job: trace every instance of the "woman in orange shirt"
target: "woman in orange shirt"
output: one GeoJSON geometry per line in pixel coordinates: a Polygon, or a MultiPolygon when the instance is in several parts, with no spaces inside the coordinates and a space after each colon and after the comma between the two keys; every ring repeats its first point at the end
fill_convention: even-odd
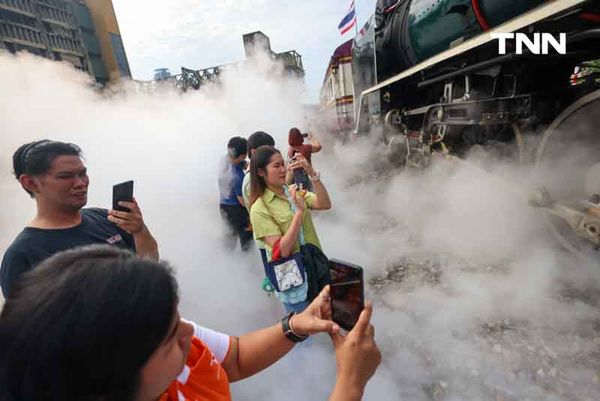
{"type": "Polygon", "coordinates": [[[346,337],[339,336],[337,324],[323,318],[330,316],[327,288],[303,313],[288,315],[281,323],[239,337],[231,337],[181,319],[177,311],[178,300],[177,285],[171,270],[166,264],[136,257],[130,252],[107,246],[94,246],[62,252],[48,259],[33,271],[24,275],[12,290],[0,315],[0,397],[3,401],[32,400],[65,401],[168,401],[192,400],[231,401],[229,383],[248,377],[270,366],[293,348],[294,344],[313,334],[324,332],[331,333],[335,345],[338,370],[336,387],[330,397],[331,401],[360,401],[365,386],[380,362],[380,354],[373,338],[373,328],[369,323],[372,307],[365,308],[357,325],[346,337]]]}

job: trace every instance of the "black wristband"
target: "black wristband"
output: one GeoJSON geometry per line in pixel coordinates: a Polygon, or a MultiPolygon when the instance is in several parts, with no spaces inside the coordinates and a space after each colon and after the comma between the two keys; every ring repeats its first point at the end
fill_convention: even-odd
{"type": "Polygon", "coordinates": [[[301,342],[305,340],[309,337],[308,335],[302,336],[297,334],[291,329],[290,325],[290,321],[291,317],[295,315],[295,312],[291,312],[281,320],[282,327],[283,333],[286,337],[286,338],[295,343],[301,342]]]}

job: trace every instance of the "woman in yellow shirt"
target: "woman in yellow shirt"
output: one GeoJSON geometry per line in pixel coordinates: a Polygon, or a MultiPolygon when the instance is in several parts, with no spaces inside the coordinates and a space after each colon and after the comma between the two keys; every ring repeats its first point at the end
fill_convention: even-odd
{"type": "MultiPolygon", "coordinates": [[[[329,210],[332,205],[328,192],[321,181],[319,172],[314,169],[300,153],[296,155],[290,164],[286,166],[281,153],[275,148],[271,146],[261,146],[256,151],[251,160],[250,172],[251,176],[251,205],[250,217],[255,239],[264,243],[269,262],[273,259],[273,248],[277,246],[280,250],[280,258],[286,258],[299,251],[301,242],[314,245],[320,249],[321,245],[311,217],[310,210],[329,210]],[[286,187],[286,172],[297,168],[303,168],[313,184],[314,192],[307,192],[294,185],[286,187]]],[[[304,292],[289,291],[276,293],[287,311],[302,311],[308,303],[304,292]]]]}

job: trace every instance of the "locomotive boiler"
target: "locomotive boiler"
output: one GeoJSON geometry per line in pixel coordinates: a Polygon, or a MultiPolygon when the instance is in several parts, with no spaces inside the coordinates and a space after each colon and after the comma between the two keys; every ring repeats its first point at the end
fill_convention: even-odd
{"type": "Polygon", "coordinates": [[[352,54],[355,130],[356,135],[377,135],[386,146],[390,160],[402,166],[420,168],[428,165],[434,155],[466,157],[475,148],[484,152],[494,149],[494,155],[514,159],[516,163],[529,164],[539,173],[540,194],[531,202],[548,210],[553,229],[564,242],[570,247],[572,234],[596,248],[600,247],[600,88],[600,2],[593,0],[378,0],[372,16],[354,39],[352,54]],[[504,55],[494,34],[509,34],[525,43],[507,39],[504,55]],[[540,46],[539,39],[546,37],[552,38],[564,47],[540,46]],[[541,54],[541,48],[548,48],[548,54],[541,54]]]}

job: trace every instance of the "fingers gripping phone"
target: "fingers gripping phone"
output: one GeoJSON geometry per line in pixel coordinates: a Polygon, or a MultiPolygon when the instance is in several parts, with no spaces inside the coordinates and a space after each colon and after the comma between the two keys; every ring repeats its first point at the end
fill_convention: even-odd
{"type": "MultiPolygon", "coordinates": [[[[301,185],[305,188],[306,186],[306,182],[305,173],[303,168],[299,167],[292,170],[293,176],[293,180],[294,184],[301,185]]],[[[300,154],[301,153],[294,149],[292,152],[292,156],[291,161],[293,162],[298,154],[300,154]]]]}
{"type": "Polygon", "coordinates": [[[134,181],[130,180],[122,183],[117,184],[113,186],[113,190],[112,209],[119,211],[130,212],[129,209],[119,205],[118,202],[120,201],[133,202],[133,197],[134,181]]]}
{"type": "Polygon", "coordinates": [[[330,271],[331,277],[330,294],[332,314],[332,320],[348,331],[354,327],[358,320],[360,314],[364,308],[364,287],[363,268],[349,263],[334,259],[330,259],[330,271]]]}
{"type": "Polygon", "coordinates": [[[293,180],[294,184],[304,187],[300,189],[304,189],[306,186],[306,182],[305,174],[303,169],[299,168],[300,169],[295,169],[292,171],[293,175],[293,180]]]}

